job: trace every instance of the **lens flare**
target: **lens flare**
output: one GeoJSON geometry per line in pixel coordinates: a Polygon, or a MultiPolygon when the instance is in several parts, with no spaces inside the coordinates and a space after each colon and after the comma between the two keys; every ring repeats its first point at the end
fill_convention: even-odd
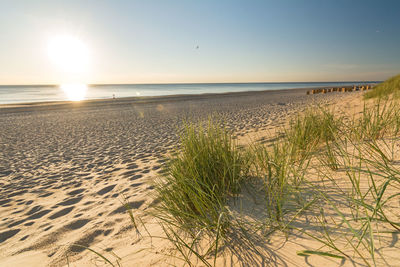
{"type": "Polygon", "coordinates": [[[84,99],[88,88],[86,84],[64,84],[60,85],[60,87],[64,92],[69,100],[74,101],[79,101],[84,99]]]}

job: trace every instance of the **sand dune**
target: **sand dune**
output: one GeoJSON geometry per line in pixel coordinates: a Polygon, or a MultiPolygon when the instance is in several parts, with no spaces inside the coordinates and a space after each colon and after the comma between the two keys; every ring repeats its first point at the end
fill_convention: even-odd
{"type": "Polygon", "coordinates": [[[336,103],[354,100],[360,93],[343,94],[335,93],[324,95],[307,96],[304,89],[278,91],[213,95],[164,97],[143,99],[102,100],[78,103],[58,103],[11,106],[1,106],[0,111],[0,209],[1,213],[0,230],[0,266],[61,266],[67,264],[67,251],[72,266],[92,265],[95,257],[83,248],[70,246],[73,242],[85,246],[117,251],[131,264],[136,262],[143,265],[157,264],[162,258],[143,253],[136,257],[131,252],[147,246],[142,244],[132,248],[135,234],[121,201],[126,197],[132,208],[139,211],[148,209],[153,202],[151,181],[159,175],[161,165],[164,161],[163,156],[177,144],[179,128],[184,120],[199,121],[213,115],[225,121],[243,143],[251,139],[263,139],[270,132],[286,123],[288,117],[302,110],[311,103],[336,103]]]}

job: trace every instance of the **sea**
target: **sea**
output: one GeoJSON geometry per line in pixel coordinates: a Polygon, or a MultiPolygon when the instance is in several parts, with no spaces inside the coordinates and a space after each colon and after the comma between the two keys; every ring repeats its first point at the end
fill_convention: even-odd
{"type": "Polygon", "coordinates": [[[314,88],[344,86],[376,84],[381,81],[361,81],[346,82],[301,82],[279,83],[204,83],[182,84],[108,84],[75,86],[76,90],[83,90],[82,92],[78,92],[79,98],[71,98],[71,92],[66,91],[65,88],[74,88],[74,86],[52,85],[0,85],[0,104],[28,103],[35,102],[46,102],[75,100],[98,99],[146,96],[160,96],[169,95],[192,94],[219,93],[233,92],[254,91],[274,90],[304,88],[314,88]]]}

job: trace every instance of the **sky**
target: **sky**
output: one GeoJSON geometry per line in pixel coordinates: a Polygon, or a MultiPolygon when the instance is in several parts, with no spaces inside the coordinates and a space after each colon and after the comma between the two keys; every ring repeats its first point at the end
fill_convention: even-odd
{"type": "Polygon", "coordinates": [[[383,80],[400,72],[400,1],[338,0],[312,0],[250,1],[182,0],[104,1],[100,0],[90,1],[0,0],[0,84],[57,84],[69,82],[96,83],[157,83],[276,82],[343,81],[362,81],[383,80]],[[61,61],[61,67],[49,54],[49,44],[60,36],[67,36],[85,46],[85,54],[62,50],[75,46],[69,43],[57,50],[61,61]],[[66,60],[70,63],[68,71],[62,67],[66,60]],[[81,61],[82,57],[86,59],[84,68],[81,61]]]}

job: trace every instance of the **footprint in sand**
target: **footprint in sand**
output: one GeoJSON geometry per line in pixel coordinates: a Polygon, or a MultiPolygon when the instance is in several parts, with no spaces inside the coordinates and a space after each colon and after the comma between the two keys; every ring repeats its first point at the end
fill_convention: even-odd
{"type": "Polygon", "coordinates": [[[57,205],[66,206],[73,205],[81,201],[83,197],[81,195],[80,197],[72,198],[68,198],[61,202],[56,205],[57,207],[57,205]]]}
{"type": "Polygon", "coordinates": [[[114,189],[114,187],[117,185],[113,184],[115,185],[111,185],[104,188],[98,191],[97,194],[102,195],[103,195],[109,192],[114,189]]]}
{"type": "Polygon", "coordinates": [[[133,163],[133,164],[128,165],[127,169],[131,170],[136,169],[139,167],[138,165],[133,163]]]}
{"type": "Polygon", "coordinates": [[[78,190],[74,190],[67,193],[67,195],[75,196],[76,195],[81,193],[85,191],[85,189],[76,189],[78,190]]]}
{"type": "Polygon", "coordinates": [[[26,215],[30,215],[34,213],[35,213],[43,208],[44,207],[39,205],[34,207],[26,213],[26,215]]]}
{"type": "MultiPolygon", "coordinates": [[[[43,211],[39,211],[35,213],[34,213],[26,218],[18,221],[16,221],[8,225],[8,228],[11,228],[15,226],[30,220],[34,220],[38,219],[42,217],[52,211],[50,210],[41,210],[43,211]]],[[[33,224],[33,222],[30,223],[30,225],[28,221],[28,226],[33,224]]]]}
{"type": "Polygon", "coordinates": [[[27,218],[25,219],[28,220],[34,220],[38,219],[42,217],[52,211],[50,210],[43,210],[41,211],[40,211],[36,213],[33,214],[27,218]]]}
{"type": "Polygon", "coordinates": [[[54,194],[51,192],[47,192],[49,193],[46,193],[38,196],[41,198],[44,198],[49,196],[54,194]]]}
{"type": "Polygon", "coordinates": [[[65,229],[72,230],[76,230],[86,225],[90,220],[88,219],[80,219],[78,220],[77,220],[64,226],[65,229]]]}
{"type": "Polygon", "coordinates": [[[6,204],[10,202],[12,200],[10,199],[5,199],[7,200],[1,200],[0,202],[0,206],[1,204],[4,208],[5,207],[4,204],[6,204]]]}
{"type": "Polygon", "coordinates": [[[122,174],[124,177],[131,177],[129,176],[133,175],[139,171],[137,170],[129,170],[131,171],[127,171],[122,174]]]}
{"type": "Polygon", "coordinates": [[[130,178],[131,181],[133,181],[142,177],[144,176],[141,174],[137,174],[139,175],[135,175],[130,178]]]}
{"type": "Polygon", "coordinates": [[[19,191],[9,194],[8,197],[9,198],[23,194],[28,192],[28,190],[23,190],[19,191]]]}
{"type": "Polygon", "coordinates": [[[161,166],[159,165],[155,165],[157,166],[152,167],[152,170],[157,170],[161,168],[161,166]]]}
{"type": "MultiPolygon", "coordinates": [[[[132,201],[134,202],[129,202],[128,205],[130,209],[138,209],[143,205],[144,201],[132,201]]],[[[122,206],[121,206],[109,214],[113,214],[124,213],[126,212],[126,206],[124,205],[122,206]]]]}
{"type": "Polygon", "coordinates": [[[78,246],[71,246],[70,249],[71,252],[79,253],[82,252],[93,243],[96,237],[104,233],[103,232],[102,230],[96,230],[92,232],[88,234],[87,234],[75,242],[73,243],[80,245],[78,246]]]}
{"type": "Polygon", "coordinates": [[[103,235],[106,236],[107,236],[114,230],[112,229],[107,229],[109,230],[104,231],[103,235]]]}
{"type": "Polygon", "coordinates": [[[2,207],[6,207],[9,206],[8,203],[9,201],[10,203],[11,199],[6,199],[4,200],[0,200],[0,205],[2,205],[2,207]]]}
{"type": "Polygon", "coordinates": [[[67,207],[69,208],[65,208],[57,212],[50,216],[48,217],[51,219],[55,219],[63,216],[67,214],[72,211],[72,209],[75,207],[67,207]]]}
{"type": "Polygon", "coordinates": [[[21,229],[12,229],[14,230],[10,230],[3,232],[0,233],[0,243],[4,243],[3,242],[17,234],[20,230],[21,229]]]}

